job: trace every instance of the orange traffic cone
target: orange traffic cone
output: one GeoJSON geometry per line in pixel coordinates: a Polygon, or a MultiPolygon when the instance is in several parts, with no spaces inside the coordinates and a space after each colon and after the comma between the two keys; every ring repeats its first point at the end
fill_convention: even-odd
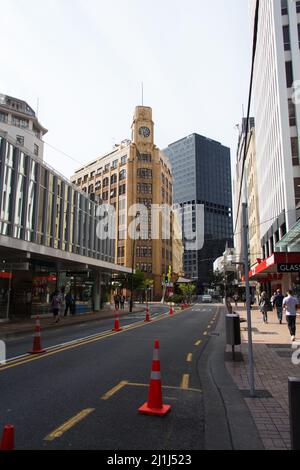
{"type": "Polygon", "coordinates": [[[14,426],[10,425],[6,425],[4,428],[0,449],[2,451],[9,451],[14,450],[14,426]]]}
{"type": "Polygon", "coordinates": [[[146,311],[146,317],[145,322],[151,322],[150,311],[149,313],[149,309],[147,306],[146,311]]]}
{"type": "Polygon", "coordinates": [[[164,405],[162,401],[162,395],[161,374],[160,370],[159,349],[159,342],[156,339],[154,349],[152,366],[151,377],[149,388],[148,401],[144,405],[140,407],[138,411],[143,414],[154,416],[163,416],[169,412],[172,407],[169,405],[164,405]]]}
{"type": "Polygon", "coordinates": [[[42,349],[41,342],[41,334],[40,319],[39,315],[37,315],[36,320],[35,332],[33,342],[33,349],[28,353],[33,354],[40,354],[46,352],[46,350],[44,349],[42,349]]]}
{"type": "Polygon", "coordinates": [[[114,327],[112,331],[117,332],[119,332],[123,330],[124,329],[120,327],[120,324],[119,317],[117,314],[115,317],[114,327]]]}

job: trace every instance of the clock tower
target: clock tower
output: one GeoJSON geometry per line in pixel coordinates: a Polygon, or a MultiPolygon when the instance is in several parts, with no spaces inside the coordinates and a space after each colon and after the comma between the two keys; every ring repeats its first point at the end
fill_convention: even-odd
{"type": "Polygon", "coordinates": [[[132,139],[133,143],[137,145],[140,150],[146,149],[148,150],[153,147],[154,143],[154,124],[152,120],[152,110],[150,107],[138,106],[135,109],[132,127],[132,139]]]}

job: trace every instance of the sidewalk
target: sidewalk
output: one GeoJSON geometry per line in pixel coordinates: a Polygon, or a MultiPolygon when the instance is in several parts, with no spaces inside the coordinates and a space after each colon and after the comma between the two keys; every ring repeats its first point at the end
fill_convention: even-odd
{"type": "MultiPolygon", "coordinates": [[[[262,322],[262,314],[255,307],[252,312],[253,346],[255,374],[255,388],[260,391],[259,398],[244,398],[255,422],[266,450],[290,450],[289,402],[288,397],[288,377],[300,377],[300,365],[292,364],[292,354],[297,350],[292,348],[291,337],[284,317],[282,326],[278,323],[276,311],[268,313],[269,321],[268,325],[262,322]]],[[[235,348],[242,353],[243,361],[239,362],[226,361],[226,367],[236,384],[242,393],[250,389],[248,377],[248,342],[247,323],[241,323],[242,345],[235,348]]],[[[240,314],[241,318],[246,319],[247,315],[243,306],[233,309],[240,314]]],[[[297,316],[297,336],[300,340],[300,317],[297,316]]],[[[227,352],[231,351],[231,347],[227,346],[227,352]]],[[[299,348],[300,354],[300,341],[299,348]]]]}
{"type": "MultiPolygon", "coordinates": [[[[93,312],[79,315],[60,317],[60,322],[54,324],[54,317],[40,318],[41,326],[42,330],[61,328],[66,326],[93,321],[97,321],[112,318],[114,318],[116,311],[112,308],[107,308],[98,312],[93,312]]],[[[34,330],[36,320],[34,319],[15,320],[7,323],[0,323],[0,339],[7,339],[10,337],[17,336],[28,333],[33,332],[34,330]]],[[[146,307],[141,305],[141,306],[133,308],[133,313],[140,313],[144,312],[146,307]]],[[[121,316],[129,314],[129,309],[119,310],[118,313],[121,316]]]]}

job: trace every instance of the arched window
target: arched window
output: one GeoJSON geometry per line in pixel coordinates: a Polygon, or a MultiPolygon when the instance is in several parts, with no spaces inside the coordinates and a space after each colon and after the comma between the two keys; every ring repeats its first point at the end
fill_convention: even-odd
{"type": "Polygon", "coordinates": [[[109,185],[109,178],[105,178],[103,181],[103,188],[110,186],[109,185]]]}
{"type": "Polygon", "coordinates": [[[111,178],[111,184],[113,184],[117,183],[117,174],[116,173],[112,175],[111,178]]]}

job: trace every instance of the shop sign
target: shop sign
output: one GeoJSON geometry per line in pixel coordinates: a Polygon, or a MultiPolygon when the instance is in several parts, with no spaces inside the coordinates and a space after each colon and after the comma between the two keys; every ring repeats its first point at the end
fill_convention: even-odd
{"type": "Polygon", "coordinates": [[[281,273],[300,273],[300,264],[293,264],[287,263],[289,264],[278,264],[278,272],[281,273]]]}
{"type": "Polygon", "coordinates": [[[12,273],[6,272],[0,272],[0,279],[12,279],[13,275],[12,277],[12,273]]]}
{"type": "Polygon", "coordinates": [[[23,263],[10,263],[5,265],[5,269],[12,271],[29,271],[29,263],[27,262],[23,263]]]}

